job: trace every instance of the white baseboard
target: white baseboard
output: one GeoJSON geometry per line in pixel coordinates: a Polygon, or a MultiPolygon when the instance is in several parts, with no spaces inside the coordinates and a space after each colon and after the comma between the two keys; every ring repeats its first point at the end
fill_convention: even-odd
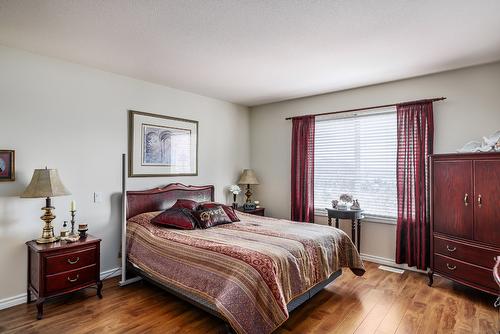
{"type": "Polygon", "coordinates": [[[113,277],[120,276],[121,274],[121,267],[117,267],[100,273],[100,279],[102,280],[107,279],[113,277]]]}
{"type": "Polygon", "coordinates": [[[368,254],[363,254],[362,252],[361,257],[362,259],[371,262],[388,266],[402,269],[417,272],[426,274],[428,272],[420,270],[414,267],[409,267],[405,264],[398,264],[392,259],[376,256],[368,254]]]}
{"type": "MultiPolygon", "coordinates": [[[[1,299],[0,300],[0,310],[4,309],[25,303],[26,303],[27,297],[27,293],[23,293],[18,295],[1,299]]],[[[115,268],[101,272],[100,274],[100,278],[101,280],[121,275],[121,268],[119,267],[115,268]]]]}
{"type": "Polygon", "coordinates": [[[26,299],[27,297],[26,293],[25,293],[14,296],[5,298],[0,300],[0,310],[15,306],[21,304],[26,303],[26,299]]]}

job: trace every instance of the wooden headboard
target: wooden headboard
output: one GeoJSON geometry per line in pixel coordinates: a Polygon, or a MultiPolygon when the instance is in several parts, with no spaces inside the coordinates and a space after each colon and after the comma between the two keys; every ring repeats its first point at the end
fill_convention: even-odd
{"type": "Polygon", "coordinates": [[[189,199],[200,202],[205,201],[214,201],[214,185],[200,186],[189,186],[178,183],[173,183],[164,187],[141,191],[127,191],[127,210],[126,214],[127,220],[132,217],[145,212],[161,211],[170,207],[179,199],[189,199]]]}

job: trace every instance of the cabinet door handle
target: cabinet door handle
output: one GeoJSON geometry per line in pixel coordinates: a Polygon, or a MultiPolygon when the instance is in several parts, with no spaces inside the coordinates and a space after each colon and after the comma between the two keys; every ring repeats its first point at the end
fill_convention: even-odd
{"type": "Polygon", "coordinates": [[[80,258],[78,257],[76,257],[76,259],[72,261],[72,260],[68,258],[67,261],[68,263],[72,265],[77,263],[78,262],[80,258]]]}
{"type": "Polygon", "coordinates": [[[448,269],[452,271],[456,269],[456,266],[455,265],[451,265],[447,263],[446,265],[448,269]]]}
{"type": "Polygon", "coordinates": [[[451,248],[448,244],[446,247],[449,252],[454,252],[456,249],[456,247],[452,246],[451,248]]]}
{"type": "Polygon", "coordinates": [[[464,197],[464,205],[467,206],[468,206],[469,202],[468,204],[468,198],[469,196],[467,192],[464,197]]]}
{"type": "Polygon", "coordinates": [[[72,283],[76,282],[79,278],[79,274],[77,274],[75,278],[71,279],[73,278],[67,277],[67,279],[68,281],[72,283]]]}
{"type": "Polygon", "coordinates": [[[481,194],[478,195],[477,204],[478,202],[478,207],[482,207],[482,198],[481,194]]]}

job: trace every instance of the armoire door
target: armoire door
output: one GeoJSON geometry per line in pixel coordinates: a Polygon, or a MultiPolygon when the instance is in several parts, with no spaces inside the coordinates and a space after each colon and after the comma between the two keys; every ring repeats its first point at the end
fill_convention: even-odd
{"type": "Polygon", "coordinates": [[[500,246],[500,160],[476,160],[474,163],[474,176],[475,194],[474,203],[475,207],[474,231],[474,239],[478,241],[491,244],[495,246],[500,246]]]}
{"type": "Polygon", "coordinates": [[[432,185],[433,197],[433,223],[434,231],[468,239],[472,239],[473,235],[473,210],[474,206],[473,199],[472,174],[472,161],[464,160],[459,160],[455,161],[433,161],[432,185]]]}

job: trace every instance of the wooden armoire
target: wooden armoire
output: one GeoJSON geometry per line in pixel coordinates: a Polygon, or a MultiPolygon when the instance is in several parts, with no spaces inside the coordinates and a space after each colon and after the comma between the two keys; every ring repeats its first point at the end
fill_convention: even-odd
{"type": "Polygon", "coordinates": [[[430,160],[431,172],[430,176],[431,182],[431,240],[430,244],[431,256],[431,270],[429,274],[429,285],[433,284],[433,274],[437,273],[444,277],[468,286],[496,295],[500,294],[499,289],[493,277],[494,258],[500,255],[500,153],[471,153],[469,154],[440,154],[432,155],[430,160]]]}

